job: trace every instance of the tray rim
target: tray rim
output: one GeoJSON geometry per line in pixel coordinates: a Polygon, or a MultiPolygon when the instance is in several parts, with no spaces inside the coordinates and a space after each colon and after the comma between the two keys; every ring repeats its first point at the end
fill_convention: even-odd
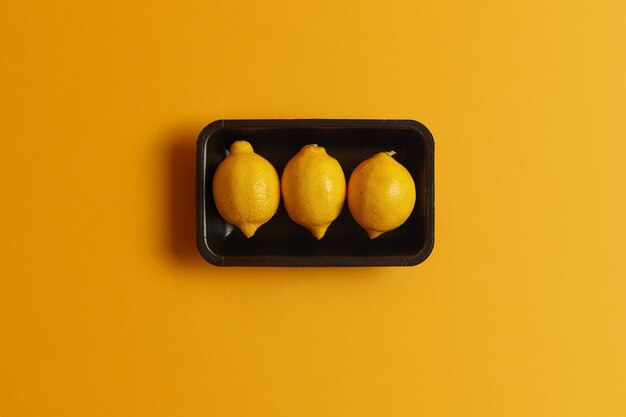
{"type": "Polygon", "coordinates": [[[434,138],[426,126],[418,121],[409,119],[313,119],[221,119],[213,121],[203,128],[198,137],[196,144],[196,245],[202,257],[209,263],[215,266],[300,267],[327,267],[331,266],[352,267],[393,266],[415,266],[426,260],[434,248],[434,138]],[[215,254],[208,243],[206,233],[206,186],[207,182],[206,167],[207,162],[206,153],[207,144],[213,134],[221,129],[232,128],[253,128],[359,128],[378,127],[411,129],[417,131],[425,141],[426,155],[427,219],[425,244],[418,252],[408,255],[360,256],[305,256],[255,255],[255,259],[250,259],[250,256],[224,256],[215,254]]]}

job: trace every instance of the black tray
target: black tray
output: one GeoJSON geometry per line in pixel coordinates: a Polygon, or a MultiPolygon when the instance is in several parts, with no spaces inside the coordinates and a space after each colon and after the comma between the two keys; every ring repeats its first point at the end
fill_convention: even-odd
{"type": "Polygon", "coordinates": [[[199,135],[197,146],[196,202],[197,206],[197,246],[203,257],[212,264],[219,266],[412,266],[424,261],[430,254],[434,245],[434,142],[431,134],[423,124],[410,120],[351,120],[306,119],[302,120],[220,120],[207,125],[199,135]],[[366,232],[352,218],[346,203],[339,217],[332,223],[323,239],[318,242],[307,229],[294,223],[288,216],[281,201],[277,214],[269,222],[260,227],[252,238],[248,239],[236,228],[225,222],[217,211],[212,195],[212,179],[217,166],[226,156],[230,144],[237,140],[249,141],[256,152],[272,163],[280,176],[286,164],[304,145],[314,143],[326,148],[328,154],[337,159],[343,168],[347,182],[354,168],[361,162],[379,152],[392,150],[396,152],[394,158],[408,169],[415,181],[417,192],[416,205],[409,219],[398,229],[388,232],[373,240],[369,239],[366,232]]]}

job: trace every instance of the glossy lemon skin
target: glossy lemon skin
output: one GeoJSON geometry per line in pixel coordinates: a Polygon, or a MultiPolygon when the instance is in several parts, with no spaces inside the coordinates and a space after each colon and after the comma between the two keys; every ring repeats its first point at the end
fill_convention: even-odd
{"type": "Polygon", "coordinates": [[[393,152],[381,152],[359,164],[350,176],[347,194],[348,204],[351,214],[358,224],[365,229],[371,240],[386,232],[396,229],[408,219],[414,207],[416,199],[415,183],[408,170],[392,157],[393,152]]]}
{"type": "Polygon", "coordinates": [[[283,172],[281,180],[281,188],[285,207],[291,219],[298,224],[310,230],[314,237],[319,240],[324,236],[329,226],[339,215],[344,205],[346,197],[346,180],[342,169],[337,160],[328,155],[324,148],[316,145],[306,145],[288,162],[283,172]]]}
{"type": "Polygon", "coordinates": [[[278,175],[275,169],[266,159],[255,153],[250,143],[243,141],[235,141],[230,148],[230,154],[219,164],[213,179],[213,197],[220,215],[228,222],[236,226],[249,238],[253,236],[258,228],[271,219],[276,212],[280,201],[280,184],[278,175]]]}

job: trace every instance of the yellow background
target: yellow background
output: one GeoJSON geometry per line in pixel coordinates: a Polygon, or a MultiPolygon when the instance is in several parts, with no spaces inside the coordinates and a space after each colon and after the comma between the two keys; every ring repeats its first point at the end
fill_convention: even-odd
{"type": "Polygon", "coordinates": [[[107,2],[6,0],[0,7],[0,258],[0,416],[204,416],[227,417],[282,416],[481,416],[626,416],[626,182],[626,34],[624,1],[408,1],[235,2],[229,1],[107,2]],[[313,269],[214,268],[201,260],[194,246],[194,143],[203,125],[218,118],[413,118],[430,127],[436,140],[436,245],[427,262],[415,268],[313,269]]]}

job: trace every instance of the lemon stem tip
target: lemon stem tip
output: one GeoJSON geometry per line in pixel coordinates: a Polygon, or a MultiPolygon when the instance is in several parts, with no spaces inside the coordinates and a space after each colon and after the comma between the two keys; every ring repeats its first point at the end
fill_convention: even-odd
{"type": "Polygon", "coordinates": [[[250,143],[246,141],[242,140],[238,140],[231,145],[229,150],[231,154],[234,153],[254,152],[254,151],[250,143]]]}
{"type": "Polygon", "coordinates": [[[369,236],[370,239],[374,239],[381,235],[383,232],[378,231],[374,230],[367,230],[367,232],[369,236]]]}
{"type": "Polygon", "coordinates": [[[251,238],[255,233],[259,226],[257,225],[252,224],[249,224],[245,225],[241,225],[240,229],[244,235],[248,238],[251,238]]]}
{"type": "Polygon", "coordinates": [[[328,226],[321,226],[319,227],[318,227],[311,229],[311,232],[316,239],[319,240],[320,240],[325,236],[328,226]]]}

